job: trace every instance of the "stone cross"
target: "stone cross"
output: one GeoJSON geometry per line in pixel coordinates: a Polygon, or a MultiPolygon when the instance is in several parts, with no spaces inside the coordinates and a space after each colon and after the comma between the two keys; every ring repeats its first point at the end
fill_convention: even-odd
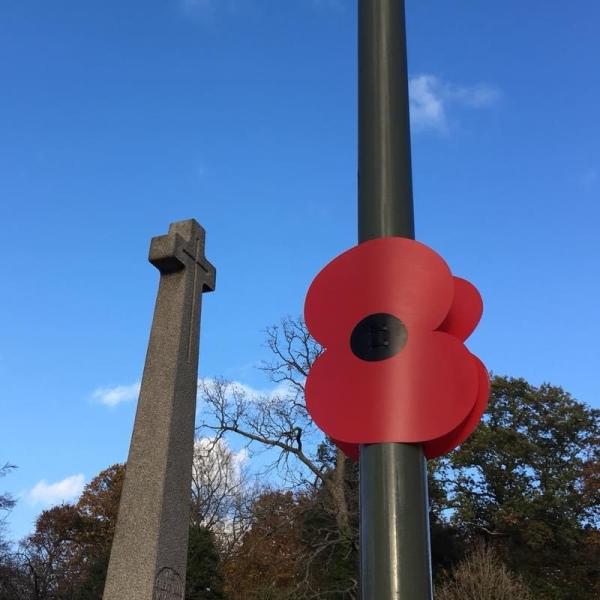
{"type": "Polygon", "coordinates": [[[168,235],[152,238],[149,260],[160,272],[160,281],[132,437],[115,533],[104,592],[103,600],[183,600],[185,586],[198,368],[200,317],[202,293],[215,290],[215,269],[204,257],[205,231],[194,219],[171,224],[168,235]]]}

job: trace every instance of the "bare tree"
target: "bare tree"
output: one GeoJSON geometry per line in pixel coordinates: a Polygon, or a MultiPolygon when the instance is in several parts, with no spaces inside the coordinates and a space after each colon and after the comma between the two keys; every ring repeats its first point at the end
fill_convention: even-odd
{"type": "Polygon", "coordinates": [[[324,485],[330,493],[338,527],[344,535],[353,536],[349,523],[348,507],[344,483],[346,475],[346,458],[342,452],[334,448],[315,425],[307,411],[304,398],[304,386],[309,367],[324,349],[310,336],[303,320],[287,317],[278,325],[266,329],[267,345],[273,356],[272,360],[263,363],[262,368],[273,382],[279,384],[276,393],[258,396],[242,386],[222,379],[202,381],[200,391],[204,406],[202,428],[211,430],[216,440],[229,433],[243,437],[250,452],[268,452],[265,462],[265,474],[274,470],[290,488],[314,490],[324,485]]]}
{"type": "Polygon", "coordinates": [[[192,476],[192,502],[191,523],[208,528],[215,536],[221,556],[228,556],[237,545],[241,537],[248,529],[250,521],[250,507],[258,493],[251,481],[245,463],[245,451],[235,452],[231,449],[224,438],[210,437],[196,438],[194,449],[194,456],[192,476]]]}
{"type": "MultiPolygon", "coordinates": [[[[276,484],[280,491],[288,490],[303,497],[313,498],[311,502],[301,503],[294,512],[299,525],[308,518],[305,512],[319,507],[320,514],[330,515],[314,526],[300,561],[304,570],[298,587],[294,588],[293,598],[307,598],[332,597],[322,589],[311,589],[311,576],[331,559],[340,561],[340,553],[357,553],[357,487],[347,484],[355,472],[346,458],[316,426],[307,411],[304,396],[304,385],[310,367],[324,349],[310,336],[303,320],[287,317],[280,324],[266,329],[266,344],[272,357],[260,367],[277,386],[272,393],[258,393],[241,384],[220,379],[204,380],[199,386],[201,405],[201,431],[216,442],[232,435],[241,438],[254,464],[260,464],[260,477],[266,486],[276,484]]],[[[355,598],[356,578],[342,597],[355,598]]],[[[271,535],[266,528],[261,536],[271,535]]]]}
{"type": "Polygon", "coordinates": [[[272,355],[272,360],[264,361],[261,369],[266,372],[271,380],[277,383],[284,383],[288,385],[294,396],[295,403],[299,404],[299,408],[304,408],[304,384],[310,368],[316,359],[323,351],[322,346],[311,337],[304,321],[300,318],[294,319],[286,316],[279,325],[270,326],[266,330],[266,344],[272,355]]]}
{"type": "MultiPolygon", "coordinates": [[[[16,501],[14,499],[10,494],[6,493],[2,493],[0,496],[0,535],[3,529],[1,529],[8,514],[12,509],[15,505],[16,501]]],[[[0,478],[5,476],[12,470],[16,468],[15,466],[8,463],[6,463],[2,466],[0,466],[0,478]]],[[[1,537],[0,540],[1,543],[1,537]]]]}
{"type": "Polygon", "coordinates": [[[447,574],[436,588],[435,597],[441,600],[533,600],[533,596],[519,577],[509,571],[490,547],[481,542],[460,562],[452,573],[447,574]]]}
{"type": "MultiPolygon", "coordinates": [[[[15,499],[8,493],[2,493],[0,496],[0,600],[6,600],[17,597],[18,583],[20,579],[20,573],[15,555],[12,551],[9,543],[4,536],[5,522],[8,515],[16,503],[15,499]]],[[[0,467],[0,478],[5,476],[16,466],[6,463],[0,467]]]]}

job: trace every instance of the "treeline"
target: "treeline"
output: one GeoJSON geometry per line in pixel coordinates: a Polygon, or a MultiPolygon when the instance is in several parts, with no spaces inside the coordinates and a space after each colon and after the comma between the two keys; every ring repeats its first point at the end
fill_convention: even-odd
{"type": "MultiPolygon", "coordinates": [[[[303,405],[304,374],[321,350],[308,335],[301,321],[287,320],[266,332],[274,361],[262,365],[282,393],[262,396],[230,381],[207,381],[200,388],[200,407],[203,420],[195,450],[186,599],[268,600],[291,599],[358,599],[358,468],[317,432],[303,405]],[[226,441],[236,435],[246,443],[242,451],[234,452],[226,441]]],[[[479,428],[458,450],[429,464],[432,559],[437,598],[444,600],[592,600],[600,597],[600,412],[577,401],[559,387],[544,385],[537,388],[520,379],[494,376],[489,407],[479,428]]],[[[34,532],[14,548],[0,541],[0,600],[100,600],[106,571],[124,473],[123,465],[112,465],[88,484],[77,503],[54,507],[40,514],[34,532]]]]}

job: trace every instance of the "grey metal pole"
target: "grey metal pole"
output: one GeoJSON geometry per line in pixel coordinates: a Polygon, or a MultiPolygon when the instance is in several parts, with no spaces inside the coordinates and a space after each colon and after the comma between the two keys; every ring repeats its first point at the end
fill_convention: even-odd
{"type": "Polygon", "coordinates": [[[359,242],[383,236],[399,236],[414,238],[410,133],[404,0],[359,0],[358,59],[358,141],[358,231],[359,242]]]}
{"type": "MultiPolygon", "coordinates": [[[[407,63],[404,0],[359,0],[358,63],[359,74],[358,213],[358,242],[385,236],[414,237],[407,63]]],[[[362,445],[360,449],[360,512],[361,590],[363,600],[430,600],[432,596],[429,535],[426,462],[420,445],[395,443],[362,445]]]]}

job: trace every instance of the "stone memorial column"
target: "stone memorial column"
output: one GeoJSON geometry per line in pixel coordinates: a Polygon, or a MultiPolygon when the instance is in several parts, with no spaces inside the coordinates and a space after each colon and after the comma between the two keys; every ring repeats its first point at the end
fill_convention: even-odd
{"type": "Polygon", "coordinates": [[[194,219],[171,224],[168,235],[152,238],[149,260],[160,272],[160,281],[121,499],[104,592],[103,600],[183,600],[185,584],[198,369],[200,316],[202,292],[215,290],[215,269],[204,257],[205,231],[194,219]]]}

